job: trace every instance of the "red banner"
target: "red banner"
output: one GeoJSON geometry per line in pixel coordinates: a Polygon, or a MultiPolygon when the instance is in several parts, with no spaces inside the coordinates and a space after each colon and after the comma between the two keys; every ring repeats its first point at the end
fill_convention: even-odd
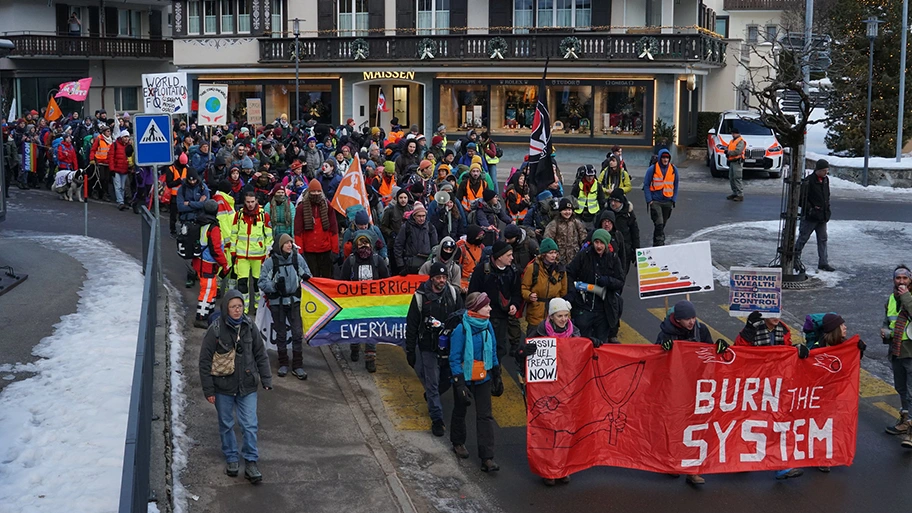
{"type": "Polygon", "coordinates": [[[677,341],[669,353],[654,345],[605,345],[595,350],[588,339],[561,339],[557,341],[557,381],[527,384],[527,454],[531,470],[544,478],[558,478],[595,466],[617,466],[662,473],[705,474],[805,467],[850,465],[854,459],[858,408],[860,358],[856,336],[839,346],[812,350],[808,359],[800,360],[794,347],[737,347],[717,356],[712,345],[677,341]]]}

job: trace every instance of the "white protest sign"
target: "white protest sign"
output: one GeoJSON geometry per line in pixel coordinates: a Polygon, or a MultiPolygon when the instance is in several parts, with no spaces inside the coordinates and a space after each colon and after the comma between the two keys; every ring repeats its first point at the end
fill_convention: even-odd
{"type": "Polygon", "coordinates": [[[198,111],[200,125],[222,125],[227,124],[228,104],[228,86],[220,84],[200,84],[199,89],[198,101],[199,105],[198,111]]]}
{"type": "Polygon", "coordinates": [[[692,243],[651,247],[636,250],[636,258],[638,275],[639,297],[643,299],[714,290],[713,271],[710,244],[707,240],[692,243]]]}
{"type": "Polygon", "coordinates": [[[258,98],[246,98],[246,110],[247,122],[252,125],[263,125],[262,99],[258,98]]]}
{"type": "Polygon", "coordinates": [[[142,74],[142,83],[144,106],[144,112],[148,114],[162,114],[189,113],[190,101],[188,90],[188,81],[186,72],[176,72],[172,73],[142,74]]]}
{"type": "Polygon", "coordinates": [[[526,366],[526,383],[543,382],[552,382],[557,380],[556,338],[533,338],[526,341],[536,344],[538,348],[534,356],[527,359],[526,366]]]}
{"type": "Polygon", "coordinates": [[[755,311],[761,312],[764,317],[777,317],[781,316],[782,296],[782,268],[759,268],[731,267],[730,272],[730,289],[729,312],[732,317],[744,317],[755,311]]]}

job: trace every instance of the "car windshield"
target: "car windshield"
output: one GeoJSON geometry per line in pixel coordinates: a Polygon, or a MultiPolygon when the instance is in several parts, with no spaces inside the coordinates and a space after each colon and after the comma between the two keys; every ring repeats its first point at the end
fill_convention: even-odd
{"type": "Polygon", "coordinates": [[[769,136],[773,134],[771,129],[760,124],[759,119],[744,119],[734,118],[730,119],[724,119],[721,126],[720,134],[730,135],[734,126],[739,129],[742,136],[750,135],[755,136],[769,136]]]}

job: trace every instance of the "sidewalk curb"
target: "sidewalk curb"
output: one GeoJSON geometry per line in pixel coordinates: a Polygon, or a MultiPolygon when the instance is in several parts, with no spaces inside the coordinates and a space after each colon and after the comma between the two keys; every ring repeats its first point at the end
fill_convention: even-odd
{"type": "Polygon", "coordinates": [[[418,513],[417,509],[400,478],[391,457],[387,452],[387,447],[391,448],[388,440],[381,440],[377,433],[371,426],[375,425],[380,426],[381,422],[363,394],[355,395],[362,390],[350,368],[343,368],[329,344],[319,348],[355,419],[368,447],[385,474],[387,485],[394,499],[399,505],[399,511],[403,513],[418,513]]]}

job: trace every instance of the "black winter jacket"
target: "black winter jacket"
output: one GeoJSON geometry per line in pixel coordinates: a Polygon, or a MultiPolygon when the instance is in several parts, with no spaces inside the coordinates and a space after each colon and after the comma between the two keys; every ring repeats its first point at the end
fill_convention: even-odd
{"type": "MultiPolygon", "coordinates": [[[[593,294],[580,292],[574,287],[574,282],[579,281],[585,283],[598,285],[606,288],[611,292],[619,292],[623,287],[624,281],[619,260],[613,252],[606,250],[600,257],[591,244],[587,249],[578,253],[567,267],[568,279],[568,295],[575,309],[594,311],[598,307],[605,307],[606,302],[593,294]]],[[[608,304],[613,302],[609,294],[608,304]]]]}
{"type": "Polygon", "coordinates": [[[815,172],[802,180],[801,188],[802,208],[803,217],[807,220],[817,222],[828,222],[831,216],[830,201],[829,179],[825,176],[822,180],[819,180],[815,172]]]}
{"type": "Polygon", "coordinates": [[[422,351],[432,351],[437,349],[439,330],[430,329],[426,321],[431,317],[443,323],[453,313],[463,308],[463,302],[462,295],[450,284],[439,294],[434,292],[428,281],[419,285],[411,301],[407,315],[406,336],[406,352],[414,352],[416,346],[422,351]],[[421,299],[421,308],[418,304],[419,295],[421,299]]]}

